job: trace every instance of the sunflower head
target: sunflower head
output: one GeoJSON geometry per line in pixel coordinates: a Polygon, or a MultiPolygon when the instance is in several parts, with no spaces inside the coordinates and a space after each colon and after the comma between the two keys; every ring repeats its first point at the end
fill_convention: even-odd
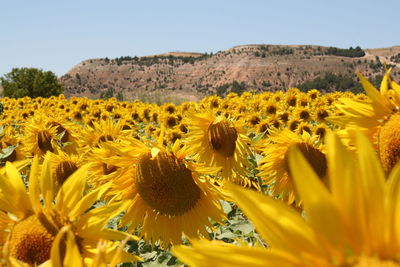
{"type": "MultiPolygon", "coordinates": [[[[302,154],[317,175],[322,178],[326,176],[327,172],[327,160],[325,154],[322,153],[320,149],[317,148],[313,145],[309,143],[305,142],[298,142],[300,143],[295,143],[290,146],[289,145],[288,151],[290,150],[292,146],[296,147],[302,154]]],[[[284,167],[289,176],[292,176],[290,171],[288,157],[289,154],[287,152],[284,156],[284,167]]]]}
{"type": "Polygon", "coordinates": [[[308,105],[308,100],[305,96],[301,96],[303,97],[300,97],[298,102],[299,104],[299,106],[303,107],[307,107],[308,105]]]}
{"type": "Polygon", "coordinates": [[[261,119],[260,116],[256,115],[252,115],[249,119],[250,125],[253,126],[258,125],[256,124],[260,123],[261,119]]]}
{"type": "Polygon", "coordinates": [[[307,93],[307,97],[312,101],[318,98],[320,94],[320,92],[318,90],[314,89],[310,90],[307,93]]]}
{"type": "Polygon", "coordinates": [[[294,201],[299,206],[301,202],[293,185],[291,172],[289,168],[288,155],[291,147],[295,147],[300,150],[321,179],[325,182],[327,175],[327,161],[320,141],[319,136],[311,136],[307,131],[300,135],[293,132],[287,129],[279,130],[271,130],[270,138],[259,145],[260,151],[265,156],[259,163],[259,175],[269,187],[273,196],[280,196],[291,205],[294,201]]]}
{"type": "Polygon", "coordinates": [[[41,115],[40,117],[34,118],[28,123],[24,127],[24,135],[21,141],[24,145],[22,146],[22,150],[28,154],[33,155],[43,155],[47,152],[53,152],[62,146],[60,146],[61,142],[60,137],[57,133],[57,128],[53,126],[48,124],[44,118],[41,115]]]}
{"type": "Polygon", "coordinates": [[[200,189],[193,180],[192,173],[181,160],[166,151],[161,151],[154,159],[150,152],[145,154],[140,155],[135,175],[136,176],[135,185],[140,195],[150,206],[164,215],[169,216],[174,216],[184,214],[194,207],[200,198],[200,189]]]}
{"type": "MultiPolygon", "coordinates": [[[[5,258],[10,261],[18,261],[23,266],[27,265],[34,266],[47,262],[51,258],[57,258],[57,261],[65,262],[68,245],[62,236],[65,228],[71,229],[73,244],[76,248],[75,257],[89,259],[91,254],[96,252],[96,244],[99,239],[105,239],[112,252],[113,242],[108,239],[121,240],[127,238],[136,238],[128,234],[104,228],[109,220],[121,212],[125,206],[121,203],[109,204],[102,207],[92,208],[93,204],[103,195],[109,185],[105,185],[85,195],[88,165],[82,167],[77,170],[60,186],[56,186],[56,178],[52,173],[52,161],[51,156],[48,152],[44,158],[42,166],[40,165],[38,157],[34,157],[29,176],[29,194],[26,190],[24,183],[15,165],[7,163],[4,171],[0,175],[2,179],[7,182],[0,185],[1,194],[0,199],[1,203],[7,203],[1,207],[7,215],[13,219],[3,230],[9,233],[3,250],[5,258]],[[16,205],[11,199],[10,195],[19,200],[16,205]]],[[[0,218],[0,222],[4,222],[4,218],[0,218]]],[[[62,266],[61,263],[54,266],[62,266]]]]}
{"type": "Polygon", "coordinates": [[[299,123],[296,129],[296,132],[301,135],[302,134],[305,132],[308,132],[306,133],[311,134],[312,132],[311,125],[309,123],[305,122],[300,122],[302,123],[299,123]]]}
{"type": "Polygon", "coordinates": [[[284,112],[282,112],[279,116],[280,120],[285,123],[289,121],[290,113],[291,112],[286,111],[284,112]]]}
{"type": "Polygon", "coordinates": [[[269,104],[268,102],[265,108],[265,112],[268,114],[272,115],[277,113],[278,109],[277,104],[274,102],[270,102],[269,104]]]}
{"type": "Polygon", "coordinates": [[[69,177],[82,165],[82,161],[79,156],[72,154],[68,154],[58,149],[57,153],[48,153],[50,154],[51,162],[52,174],[55,179],[55,184],[58,189],[67,179],[69,177]]]}
{"type": "Polygon", "coordinates": [[[287,123],[289,129],[294,132],[298,127],[300,123],[301,122],[297,119],[294,118],[292,119],[289,121],[288,120],[288,125],[287,123]]]}
{"type": "Polygon", "coordinates": [[[32,215],[19,222],[14,226],[10,235],[7,249],[8,249],[9,256],[32,266],[42,264],[50,258],[50,252],[55,236],[53,232],[46,228],[36,215],[32,215]]]}
{"type": "Polygon", "coordinates": [[[379,131],[379,152],[383,167],[387,174],[390,172],[400,159],[400,135],[399,137],[400,113],[395,113],[397,114],[392,115],[388,121],[382,125],[379,131]]]}
{"type": "Polygon", "coordinates": [[[329,115],[329,114],[326,108],[324,107],[321,107],[317,108],[315,116],[317,121],[325,121],[325,120],[329,115]]]}
{"type": "Polygon", "coordinates": [[[296,111],[296,112],[298,119],[305,121],[308,121],[309,120],[311,116],[310,112],[308,108],[301,108],[296,111]]]}
{"type": "Polygon", "coordinates": [[[130,141],[119,145],[112,145],[116,152],[111,163],[120,167],[122,171],[121,175],[113,177],[114,182],[111,189],[107,194],[113,199],[121,199],[130,203],[130,207],[121,221],[121,225],[130,225],[129,229],[134,230],[137,226],[142,225],[141,233],[147,241],[154,241],[161,240],[164,245],[171,243],[182,243],[182,233],[189,237],[197,237],[200,233],[206,237],[205,225],[209,227],[208,216],[218,221],[222,218],[220,207],[215,201],[220,196],[216,189],[203,175],[217,173],[218,169],[205,167],[186,160],[187,151],[181,147],[178,141],[169,149],[162,146],[151,144],[147,145],[137,140],[131,139],[130,141]],[[188,220],[192,220],[191,224],[184,223],[188,220]]]}
{"type": "Polygon", "coordinates": [[[179,123],[177,117],[174,115],[167,115],[166,117],[165,115],[164,121],[164,125],[169,128],[171,128],[175,126],[179,123]]]}
{"type": "Polygon", "coordinates": [[[242,125],[243,121],[233,120],[229,119],[224,116],[217,116],[208,113],[204,113],[190,116],[185,123],[188,125],[188,133],[183,140],[188,150],[188,153],[192,155],[196,161],[203,163],[207,166],[222,168],[221,176],[228,179],[232,177],[232,173],[247,175],[247,171],[246,166],[248,166],[247,156],[251,153],[249,145],[251,142],[249,138],[242,134],[242,125]]]}
{"type": "Polygon", "coordinates": [[[292,93],[287,93],[286,96],[286,100],[285,98],[286,104],[287,106],[291,107],[295,107],[297,103],[297,98],[296,94],[292,93]]]}
{"type": "Polygon", "coordinates": [[[236,141],[238,137],[238,133],[235,127],[229,124],[228,120],[219,120],[214,123],[210,124],[208,128],[208,139],[214,151],[225,157],[229,157],[233,156],[236,146],[236,141]]]}
{"type": "Polygon", "coordinates": [[[315,135],[321,136],[319,137],[321,138],[319,139],[324,140],[325,137],[328,131],[330,131],[330,129],[326,126],[322,124],[320,124],[316,126],[314,130],[315,135]]]}

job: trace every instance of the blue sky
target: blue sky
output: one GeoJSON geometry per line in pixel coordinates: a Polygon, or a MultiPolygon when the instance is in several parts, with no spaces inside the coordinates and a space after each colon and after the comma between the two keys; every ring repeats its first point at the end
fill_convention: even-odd
{"type": "Polygon", "coordinates": [[[264,1],[250,0],[210,1],[146,0],[142,1],[80,0],[61,1],[47,0],[13,0],[3,2],[0,7],[0,76],[10,71],[14,67],[35,67],[53,71],[58,75],[62,75],[81,61],[89,58],[129,56],[141,56],[174,51],[215,52],[244,44],[312,44],[347,48],[358,45],[364,48],[373,48],[400,45],[400,37],[397,27],[400,23],[396,12],[400,9],[400,0],[374,1],[370,0],[358,1],[352,0],[342,1],[308,0],[264,1]]]}

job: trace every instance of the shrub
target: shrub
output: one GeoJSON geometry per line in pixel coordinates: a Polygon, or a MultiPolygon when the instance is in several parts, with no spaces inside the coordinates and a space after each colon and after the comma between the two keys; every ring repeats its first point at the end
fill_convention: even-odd
{"type": "Polygon", "coordinates": [[[44,71],[40,69],[34,68],[13,68],[12,71],[6,74],[0,78],[1,85],[4,90],[2,95],[13,98],[18,98],[28,96],[33,98],[38,97],[44,97],[57,96],[63,92],[63,84],[58,81],[57,76],[53,72],[49,71],[44,71]]]}

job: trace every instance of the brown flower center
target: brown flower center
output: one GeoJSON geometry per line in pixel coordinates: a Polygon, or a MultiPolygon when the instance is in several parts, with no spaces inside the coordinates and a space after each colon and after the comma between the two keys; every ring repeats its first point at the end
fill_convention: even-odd
{"type": "Polygon", "coordinates": [[[78,168],[76,164],[74,162],[70,161],[63,161],[59,163],[56,168],[55,174],[57,181],[58,185],[61,186],[69,176],[73,174],[78,168]]]}
{"type": "Polygon", "coordinates": [[[41,131],[38,133],[37,140],[38,146],[40,150],[44,153],[45,153],[48,151],[53,152],[53,148],[51,143],[52,139],[50,133],[49,133],[46,131],[41,131]]]}
{"type": "Polygon", "coordinates": [[[50,122],[49,125],[53,127],[56,127],[56,131],[58,135],[62,133],[64,133],[61,139],[62,142],[64,143],[68,141],[69,135],[68,131],[59,123],[57,122],[52,121],[54,122],[50,122]]]}
{"type": "Polygon", "coordinates": [[[236,146],[236,142],[238,135],[236,128],[232,126],[231,127],[227,121],[221,121],[215,124],[211,124],[208,129],[208,138],[211,145],[214,150],[215,150],[220,154],[225,157],[233,157],[236,146]]]}
{"type": "MultiPolygon", "coordinates": [[[[327,162],[326,157],[321,151],[310,144],[306,143],[297,143],[292,145],[292,146],[296,146],[301,152],[304,157],[317,175],[319,177],[322,179],[326,176],[327,168],[327,162]]],[[[286,152],[284,159],[285,169],[288,173],[291,177],[291,173],[288,162],[288,154],[286,152]]]]}
{"type": "Polygon", "coordinates": [[[52,243],[54,239],[54,235],[53,235],[47,230],[36,216],[33,215],[29,217],[16,224],[13,228],[8,241],[9,255],[32,266],[41,264],[46,261],[50,258],[50,254],[52,243]]]}
{"type": "Polygon", "coordinates": [[[97,144],[96,142],[96,147],[99,147],[100,143],[106,142],[109,141],[114,141],[114,139],[111,135],[107,134],[105,135],[101,135],[98,139],[97,144]]]}
{"type": "Polygon", "coordinates": [[[192,173],[181,160],[177,159],[174,155],[166,152],[160,152],[153,160],[150,153],[142,155],[137,166],[135,184],[140,195],[147,204],[161,214],[169,216],[181,215],[190,210],[196,205],[201,196],[201,192],[199,188],[193,180],[192,173]]]}
{"type": "Polygon", "coordinates": [[[389,173],[398,161],[400,157],[400,114],[395,114],[390,117],[390,119],[381,127],[379,135],[379,152],[382,164],[384,169],[386,173],[389,173]]]}

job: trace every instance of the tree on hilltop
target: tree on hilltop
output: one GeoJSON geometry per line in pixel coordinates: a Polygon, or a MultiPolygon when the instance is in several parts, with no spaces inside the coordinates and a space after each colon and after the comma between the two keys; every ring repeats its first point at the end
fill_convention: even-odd
{"type": "Polygon", "coordinates": [[[49,71],[44,71],[40,69],[34,68],[13,68],[11,71],[0,78],[0,83],[3,88],[3,95],[7,97],[16,98],[27,96],[34,98],[37,97],[44,97],[57,96],[63,92],[63,84],[58,81],[57,76],[53,72],[49,71]]]}

